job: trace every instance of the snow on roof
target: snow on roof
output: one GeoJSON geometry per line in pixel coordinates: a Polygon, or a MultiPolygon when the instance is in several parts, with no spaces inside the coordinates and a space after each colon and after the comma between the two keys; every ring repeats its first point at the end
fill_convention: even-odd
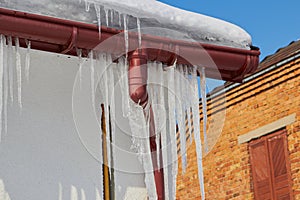
{"type": "Polygon", "coordinates": [[[235,25],[222,20],[176,8],[154,0],[78,0],[22,0],[21,4],[19,0],[0,0],[0,7],[38,14],[56,17],[80,22],[97,24],[97,16],[94,7],[95,3],[101,6],[101,17],[102,25],[106,25],[105,21],[109,18],[108,26],[119,29],[123,29],[118,20],[120,14],[126,14],[130,16],[129,21],[129,29],[137,29],[136,17],[140,20],[143,33],[152,34],[159,36],[169,37],[174,39],[200,42],[245,49],[249,49],[251,44],[251,37],[246,31],[235,25]],[[155,27],[155,31],[151,31],[150,27],[155,27]],[[111,17],[113,15],[113,21],[111,17]]]}

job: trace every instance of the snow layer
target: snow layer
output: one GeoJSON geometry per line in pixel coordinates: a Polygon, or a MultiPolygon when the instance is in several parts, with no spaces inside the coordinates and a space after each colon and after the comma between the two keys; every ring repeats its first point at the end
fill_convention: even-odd
{"type": "Polygon", "coordinates": [[[163,31],[151,33],[160,36],[167,36],[174,39],[187,40],[193,40],[205,43],[214,43],[212,44],[248,49],[251,44],[251,37],[241,28],[228,22],[200,14],[179,9],[154,0],[121,0],[123,1],[115,0],[56,0],[23,0],[21,4],[18,0],[0,0],[0,7],[8,8],[38,14],[47,15],[70,20],[81,21],[81,22],[98,24],[98,20],[95,9],[90,8],[93,3],[96,3],[98,10],[101,5],[101,22],[107,22],[110,27],[124,29],[119,23],[119,14],[125,14],[130,16],[129,25],[128,29],[133,29],[140,28],[136,25],[140,24],[141,28],[154,27],[161,27],[163,31]],[[108,17],[112,23],[108,23],[108,17]],[[137,23],[136,17],[139,19],[139,23],[137,23]],[[108,9],[113,11],[108,12],[108,9]]]}

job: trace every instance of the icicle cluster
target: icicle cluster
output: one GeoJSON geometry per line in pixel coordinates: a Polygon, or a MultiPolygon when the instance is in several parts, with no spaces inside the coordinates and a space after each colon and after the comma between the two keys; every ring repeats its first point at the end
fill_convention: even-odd
{"type": "MultiPolygon", "coordinates": [[[[7,37],[3,35],[0,35],[0,142],[2,138],[1,133],[7,133],[7,113],[8,107],[7,109],[9,99],[10,97],[10,102],[13,103],[14,97],[14,83],[15,77],[17,82],[17,96],[18,104],[21,111],[22,107],[22,60],[20,51],[20,47],[19,38],[14,38],[14,39],[10,36],[7,37]],[[12,45],[14,41],[15,46],[12,45]]],[[[30,41],[26,41],[27,47],[26,55],[25,60],[25,76],[27,80],[29,80],[30,60],[30,50],[31,46],[30,41]]]]}
{"type": "MultiPolygon", "coordinates": [[[[189,135],[190,140],[195,139],[197,156],[199,182],[201,187],[202,199],[205,199],[204,188],[204,183],[202,161],[202,145],[200,137],[200,124],[199,101],[197,71],[196,67],[193,68],[182,65],[176,65],[169,67],[165,66],[161,63],[153,62],[148,62],[147,66],[148,70],[147,90],[148,92],[148,104],[144,109],[132,101],[129,96],[128,79],[128,64],[123,57],[119,59],[116,68],[107,66],[111,61],[111,55],[104,54],[100,54],[95,65],[90,60],[92,73],[94,66],[99,66],[106,67],[101,77],[99,85],[102,98],[102,102],[105,106],[106,113],[110,113],[112,126],[110,131],[109,126],[105,127],[107,132],[112,131],[113,142],[114,141],[115,127],[115,117],[114,96],[112,92],[114,89],[115,78],[120,85],[122,93],[122,103],[123,115],[129,119],[132,135],[132,148],[138,155],[138,157],[144,167],[145,175],[145,182],[150,199],[157,199],[156,190],[153,172],[155,166],[164,170],[164,177],[165,199],[175,199],[176,195],[176,179],[178,171],[177,137],[176,124],[178,125],[180,138],[180,153],[182,161],[183,173],[187,164],[187,158],[186,154],[187,148],[187,140],[189,135]],[[149,131],[150,113],[153,110],[154,132],[155,130],[157,152],[155,154],[157,163],[153,163],[151,156],[151,152],[149,142],[150,135],[149,131]],[[118,77],[113,77],[115,73],[118,77]],[[173,167],[168,168],[169,164],[173,167]],[[172,177],[169,183],[169,177],[172,177]]],[[[200,71],[202,80],[201,89],[203,95],[207,95],[204,93],[205,87],[205,76],[204,71],[200,71]]],[[[204,116],[204,121],[208,118],[204,116]]],[[[114,149],[112,152],[107,152],[114,154],[114,149]]],[[[204,102],[206,98],[202,98],[204,102]]],[[[207,111],[203,111],[205,115],[207,111]]],[[[204,103],[204,109],[206,104],[204,103]]]]}
{"type": "MultiPolygon", "coordinates": [[[[112,27],[116,28],[116,27],[121,29],[124,30],[125,46],[126,52],[128,52],[128,46],[129,48],[128,39],[128,24],[129,16],[126,14],[120,13],[117,11],[111,8],[109,8],[103,5],[100,5],[99,2],[96,2],[92,0],[85,0],[85,6],[86,12],[90,12],[90,6],[93,5],[96,13],[97,18],[97,22],[99,34],[99,38],[101,41],[101,27],[104,23],[106,27],[112,27]],[[104,15],[103,20],[101,14],[103,13],[104,15]],[[102,22],[105,21],[105,23],[102,22]]],[[[140,48],[142,44],[142,39],[141,22],[139,18],[135,16],[136,20],[136,27],[138,35],[137,40],[138,38],[138,42],[139,48],[140,48]]]]}
{"type": "MultiPolygon", "coordinates": [[[[176,179],[178,171],[177,139],[176,124],[178,127],[178,131],[180,142],[180,152],[182,164],[182,170],[184,174],[187,166],[187,146],[195,139],[197,154],[198,171],[199,181],[201,187],[202,199],[205,199],[202,160],[202,145],[200,137],[200,124],[199,101],[197,71],[196,67],[192,68],[184,65],[176,65],[169,67],[163,66],[163,63],[148,62],[148,75],[147,88],[149,100],[146,108],[143,108],[133,102],[129,96],[128,73],[129,30],[128,26],[129,16],[118,12],[112,9],[91,0],[85,0],[86,11],[90,11],[90,5],[94,5],[98,22],[99,32],[99,39],[101,39],[101,24],[112,27],[118,27],[124,30],[125,57],[118,60],[116,71],[118,81],[120,85],[122,96],[122,108],[123,116],[129,119],[132,135],[132,150],[138,153],[138,156],[144,167],[145,173],[145,181],[150,199],[156,199],[156,191],[153,172],[155,166],[164,170],[164,176],[165,199],[175,199],[176,195],[176,179]],[[155,126],[155,133],[157,152],[155,152],[157,163],[152,163],[150,146],[148,141],[150,136],[149,130],[150,112],[153,112],[153,119],[155,126]],[[171,171],[167,170],[170,163],[172,166],[171,171]],[[169,184],[169,174],[172,178],[169,184]]],[[[115,129],[114,102],[114,96],[109,92],[113,91],[114,75],[109,66],[103,74],[100,83],[101,95],[105,95],[101,102],[105,105],[105,113],[110,113],[112,121],[111,131],[107,125],[107,132],[112,131],[114,136],[115,129]]],[[[203,114],[203,128],[205,149],[207,152],[207,139],[206,132],[207,116],[206,109],[205,73],[204,68],[199,68],[201,76],[201,91],[203,114]]],[[[95,71],[93,61],[90,61],[91,65],[91,78],[92,98],[94,103],[95,78],[94,75],[95,71]]],[[[136,17],[136,25],[138,36],[138,42],[140,49],[142,46],[141,20],[136,17]]],[[[99,57],[100,66],[106,66],[108,62],[111,62],[111,56],[102,54],[99,57]]]]}

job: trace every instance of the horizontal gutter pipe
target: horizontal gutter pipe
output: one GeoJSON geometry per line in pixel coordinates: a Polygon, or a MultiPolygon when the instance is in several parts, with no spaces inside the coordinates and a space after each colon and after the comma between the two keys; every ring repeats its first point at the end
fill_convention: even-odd
{"type": "MultiPolygon", "coordinates": [[[[106,45],[102,45],[100,50],[120,56],[124,54],[125,50],[125,45],[122,30],[105,27],[101,27],[101,39],[99,39],[98,27],[96,25],[77,22],[51,17],[32,14],[0,8],[0,33],[6,35],[21,38],[21,45],[25,46],[25,39],[30,40],[32,48],[52,52],[76,55],[76,48],[87,50],[86,52],[95,48],[101,43],[108,41],[106,45]],[[117,38],[112,41],[106,40],[114,36],[117,38]]],[[[258,66],[260,52],[258,48],[249,50],[222,46],[177,40],[144,34],[141,48],[147,48],[147,60],[161,62],[169,65],[176,60],[178,64],[184,64],[198,66],[204,66],[206,69],[207,77],[235,82],[241,82],[244,76],[255,71],[258,66]]],[[[130,32],[129,36],[129,40],[130,49],[134,50],[138,48],[138,41],[137,33],[130,32]]]]}

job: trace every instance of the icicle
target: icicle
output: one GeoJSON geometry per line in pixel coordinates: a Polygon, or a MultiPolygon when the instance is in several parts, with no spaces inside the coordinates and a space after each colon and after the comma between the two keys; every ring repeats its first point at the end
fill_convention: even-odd
{"type": "Polygon", "coordinates": [[[18,95],[18,101],[20,109],[22,109],[22,74],[21,59],[20,50],[19,39],[17,38],[15,38],[16,57],[16,63],[17,75],[17,79],[18,95]]]}
{"type": "Polygon", "coordinates": [[[11,103],[13,103],[13,92],[14,94],[13,90],[14,76],[13,77],[14,72],[13,61],[13,53],[12,38],[10,35],[8,38],[8,70],[9,76],[8,74],[9,82],[9,91],[11,103]]]}
{"type": "Polygon", "coordinates": [[[102,26],[101,19],[101,9],[100,5],[99,5],[95,3],[94,4],[94,5],[97,17],[98,32],[99,34],[99,40],[101,40],[101,24],[102,26]]]}
{"type": "MultiPolygon", "coordinates": [[[[149,125],[149,119],[145,119],[144,112],[143,108],[137,104],[133,103],[135,102],[130,102],[130,107],[131,111],[129,117],[129,122],[131,130],[133,137],[137,137],[137,139],[139,142],[139,154],[141,158],[145,173],[145,183],[148,193],[149,200],[157,200],[157,197],[155,181],[154,177],[152,161],[151,156],[151,152],[149,140],[150,136],[149,131],[147,124],[149,125]]],[[[146,112],[149,112],[148,108],[146,112]]]]}
{"type": "Polygon", "coordinates": [[[92,51],[90,51],[89,57],[90,63],[91,83],[90,82],[91,86],[91,96],[93,110],[95,107],[95,74],[94,59],[94,52],[92,51]]]}
{"type": "Polygon", "coordinates": [[[122,96],[122,112],[124,117],[128,117],[130,111],[129,98],[130,98],[129,95],[128,76],[128,67],[126,63],[125,65],[125,61],[124,58],[120,58],[118,61],[117,68],[118,76],[118,80],[120,80],[120,85],[122,96]]]}
{"type": "Polygon", "coordinates": [[[4,36],[2,35],[0,35],[0,143],[2,139],[2,121],[3,105],[3,79],[4,73],[3,75],[4,67],[4,36]]]}
{"type": "Polygon", "coordinates": [[[208,152],[207,135],[207,107],[206,90],[206,81],[205,68],[203,67],[202,66],[200,72],[200,76],[201,94],[202,104],[203,122],[203,128],[204,140],[205,152],[208,152]]]}
{"type": "Polygon", "coordinates": [[[109,10],[108,9],[104,7],[105,16],[106,22],[106,24],[107,28],[109,25],[109,18],[108,14],[109,10]]]}
{"type": "Polygon", "coordinates": [[[27,40],[26,41],[27,49],[26,53],[25,62],[25,76],[27,81],[29,81],[30,67],[30,58],[31,42],[27,40]]]}
{"type": "Polygon", "coordinates": [[[83,64],[82,53],[82,49],[76,49],[77,57],[78,55],[79,69],[79,80],[80,90],[82,87],[82,68],[83,64]]]}
{"type": "Polygon", "coordinates": [[[182,99],[183,91],[183,83],[182,78],[183,80],[182,73],[182,65],[179,65],[177,69],[178,73],[177,71],[176,80],[176,96],[177,94],[176,103],[176,108],[177,120],[179,129],[180,137],[180,147],[182,163],[182,173],[184,174],[186,171],[187,160],[186,159],[186,139],[185,118],[183,106],[183,97],[182,99]]]}
{"type": "Polygon", "coordinates": [[[4,99],[3,104],[3,108],[4,126],[4,132],[6,135],[7,131],[7,121],[8,123],[7,114],[8,96],[9,83],[8,80],[8,55],[7,57],[8,52],[6,46],[6,39],[4,35],[3,37],[3,41],[5,49],[4,54],[4,65],[3,72],[4,76],[3,81],[3,97],[4,99]]]}
{"type": "Polygon", "coordinates": [[[160,97],[159,100],[160,110],[160,114],[159,118],[160,120],[161,142],[162,158],[163,162],[164,180],[165,200],[169,200],[169,189],[168,174],[169,176],[168,169],[168,144],[167,139],[168,141],[166,126],[165,122],[166,122],[165,102],[164,83],[164,76],[163,67],[161,63],[160,63],[157,70],[159,79],[159,93],[160,97]]]}
{"type": "Polygon", "coordinates": [[[167,72],[168,86],[168,105],[169,111],[168,115],[169,119],[169,131],[171,143],[172,173],[171,172],[172,178],[172,186],[170,199],[174,200],[176,197],[176,182],[178,171],[178,156],[177,152],[176,125],[175,111],[176,107],[175,108],[176,103],[175,96],[175,86],[174,75],[175,67],[175,63],[174,66],[170,68],[167,72]]]}
{"type": "Polygon", "coordinates": [[[137,16],[136,20],[137,18],[137,22],[138,36],[138,40],[139,48],[141,48],[142,37],[141,32],[141,25],[140,20],[137,16]]]}
{"type": "Polygon", "coordinates": [[[122,26],[121,13],[118,13],[119,28],[120,27],[121,29],[122,26]]]}
{"type": "Polygon", "coordinates": [[[90,2],[87,0],[85,0],[85,6],[86,12],[89,12],[90,8],[90,2]]]}
{"type": "Polygon", "coordinates": [[[159,66],[158,64],[154,62],[150,62],[148,67],[148,89],[149,101],[151,105],[152,106],[155,129],[155,134],[156,138],[155,139],[157,152],[156,150],[157,164],[157,168],[160,169],[160,151],[161,147],[160,142],[160,129],[159,131],[160,125],[160,119],[159,115],[160,109],[158,108],[159,104],[159,98],[161,98],[159,91],[160,84],[159,81],[159,74],[158,70],[159,66]]]}
{"type": "Polygon", "coordinates": [[[184,68],[184,79],[185,85],[185,107],[187,119],[186,118],[188,125],[188,131],[190,138],[189,140],[191,145],[192,140],[192,136],[191,117],[191,95],[189,94],[193,93],[191,91],[191,87],[189,75],[188,66],[185,65],[184,68]]]}
{"type": "Polygon", "coordinates": [[[112,28],[113,27],[114,21],[114,10],[110,10],[110,14],[111,20],[110,18],[111,24],[112,28]]]}
{"type": "Polygon", "coordinates": [[[199,103],[198,84],[197,78],[197,74],[196,67],[193,68],[192,76],[193,90],[194,90],[192,94],[193,94],[192,99],[193,97],[192,106],[193,122],[194,130],[194,134],[196,146],[197,159],[198,171],[199,185],[200,185],[202,200],[204,200],[205,199],[204,182],[203,168],[202,161],[202,148],[200,134],[200,122],[199,103]]]}
{"type": "Polygon", "coordinates": [[[82,188],[80,191],[81,195],[81,200],[86,200],[86,197],[85,192],[82,188]]]}
{"type": "Polygon", "coordinates": [[[127,22],[128,23],[127,19],[127,15],[125,13],[123,17],[124,21],[124,31],[125,47],[125,54],[126,52],[125,57],[126,55],[125,63],[127,63],[128,54],[129,46],[129,39],[128,30],[128,26],[127,22]]]}
{"type": "MultiPolygon", "coordinates": [[[[110,107],[111,125],[111,131],[112,151],[112,155],[115,155],[116,150],[115,149],[116,145],[114,145],[115,143],[115,137],[116,125],[115,108],[115,103],[114,86],[114,71],[115,65],[111,65],[107,68],[108,72],[108,83],[109,87],[108,90],[110,93],[110,99],[109,103],[110,107]]],[[[116,163],[115,156],[113,156],[113,163],[116,163]]],[[[113,167],[112,165],[111,167],[113,167]]]]}
{"type": "Polygon", "coordinates": [[[156,64],[152,62],[148,62],[147,67],[148,72],[147,87],[148,94],[149,100],[149,104],[152,106],[154,122],[155,126],[155,133],[154,133],[156,137],[155,142],[156,140],[156,144],[157,152],[156,150],[157,164],[157,168],[160,169],[160,164],[159,159],[160,161],[160,155],[159,151],[160,147],[159,139],[159,135],[157,132],[158,124],[156,124],[157,118],[157,113],[156,115],[157,109],[154,108],[154,107],[156,103],[155,101],[155,97],[157,97],[154,93],[155,87],[156,87],[155,83],[156,69],[156,64]]]}

